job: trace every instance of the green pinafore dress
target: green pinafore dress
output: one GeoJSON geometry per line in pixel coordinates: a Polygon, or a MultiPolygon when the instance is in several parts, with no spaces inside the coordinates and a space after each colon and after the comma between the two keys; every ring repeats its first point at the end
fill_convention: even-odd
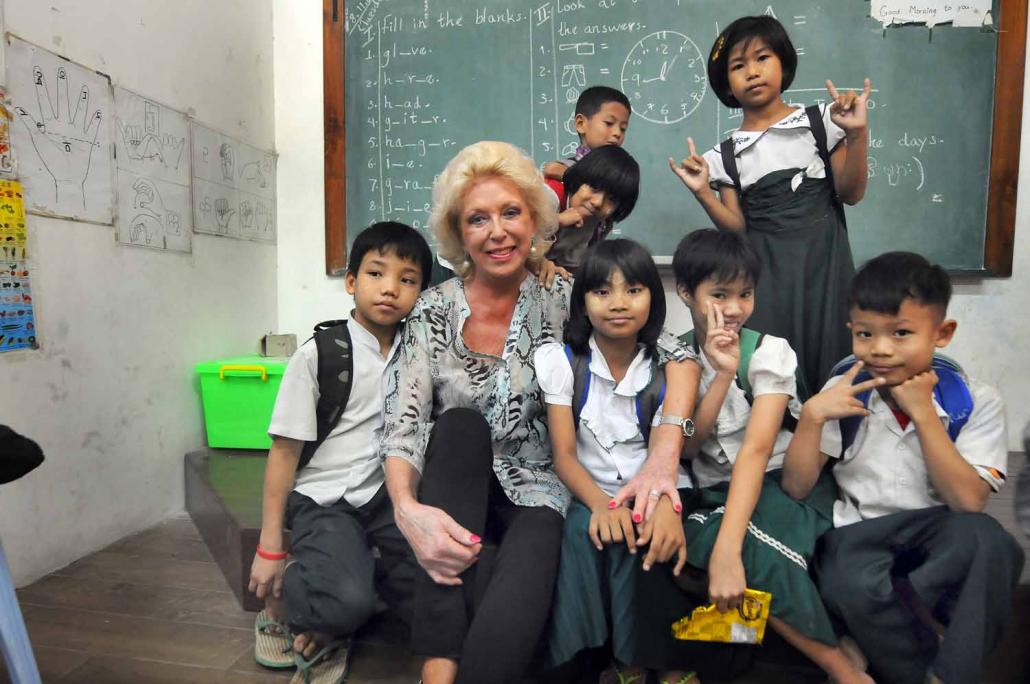
{"type": "Polygon", "coordinates": [[[797,355],[806,386],[798,389],[802,399],[820,390],[834,364],[851,352],[846,299],[854,269],[842,204],[836,194],[827,144],[827,134],[817,105],[805,109],[826,172],[826,179],[804,177],[797,189],[792,189],[792,179],[803,169],[791,168],[771,172],[742,192],[731,138],[720,145],[723,164],[739,195],[746,225],[746,234],[761,258],[762,272],[757,286],[755,311],[747,323],[749,327],[767,334],[786,338],[797,355]]]}

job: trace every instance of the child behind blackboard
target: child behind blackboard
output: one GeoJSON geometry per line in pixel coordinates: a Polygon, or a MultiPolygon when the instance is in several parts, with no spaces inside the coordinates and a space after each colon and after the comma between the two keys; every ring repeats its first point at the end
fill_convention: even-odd
{"type": "Polygon", "coordinates": [[[763,273],[756,294],[757,307],[750,325],[758,331],[787,339],[798,356],[808,390],[821,387],[833,365],[850,352],[845,297],[854,268],[841,203],[854,204],[863,198],[867,180],[867,101],[871,85],[866,78],[863,92],[840,94],[829,80],[825,82],[833,102],[828,106],[794,107],[783,101],[782,94],[793,82],[798,56],[782,25],[773,16],[742,17],[729,25],[714,42],[708,64],[708,76],[714,92],[727,107],[743,109],[741,129],[702,156],[697,154],[692,139],[688,138],[690,156],[677,165],[671,157],[668,163],[721,230],[745,231],[761,257],[763,273]]]}

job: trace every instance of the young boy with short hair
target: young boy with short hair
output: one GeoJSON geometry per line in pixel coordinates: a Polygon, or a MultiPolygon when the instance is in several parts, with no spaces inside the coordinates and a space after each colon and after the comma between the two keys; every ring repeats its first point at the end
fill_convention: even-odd
{"type": "Polygon", "coordinates": [[[251,570],[250,590],[267,603],[256,624],[256,660],[269,667],[298,667],[315,681],[340,681],[347,669],[348,649],[345,640],[374,613],[377,593],[405,620],[410,612],[410,593],[414,567],[410,549],[395,524],[373,435],[382,423],[382,379],[387,364],[398,345],[400,326],[429,280],[432,258],[426,241],[414,228],[391,221],[373,225],[358,235],[351,250],[344,286],[356,305],[345,328],[350,339],[351,377],[339,379],[349,383],[349,393],[335,426],[319,426],[320,395],[319,348],[314,337],[303,344],[290,359],[279,390],[269,429],[273,442],[266,465],[261,536],[251,570]],[[283,524],[291,530],[291,549],[288,556],[283,543],[283,524]],[[380,559],[373,558],[372,547],[378,547],[380,559]]]}
{"type": "Polygon", "coordinates": [[[543,167],[545,177],[562,181],[565,171],[594,149],[606,145],[622,146],[628,129],[631,112],[630,103],[626,95],[617,89],[606,86],[593,86],[586,89],[580,94],[575,107],[574,123],[580,142],[572,158],[546,162],[543,167]]]}
{"type": "Polygon", "coordinates": [[[935,352],[950,343],[958,323],[945,317],[952,289],[946,272],[915,253],[895,252],[878,256],[860,269],[853,279],[848,304],[855,362],[849,371],[831,378],[820,392],[806,402],[785,462],[783,486],[793,497],[805,497],[826,463],[835,458],[833,473],[840,490],[834,509],[834,528],[823,537],[815,568],[823,599],[868,658],[878,680],[904,684],[980,682],[987,655],[999,641],[1023,564],[1023,553],[1016,541],[983,511],[990,492],[999,490],[1005,479],[1007,448],[1004,408],[996,390],[967,377],[951,362],[935,361],[935,352]]]}

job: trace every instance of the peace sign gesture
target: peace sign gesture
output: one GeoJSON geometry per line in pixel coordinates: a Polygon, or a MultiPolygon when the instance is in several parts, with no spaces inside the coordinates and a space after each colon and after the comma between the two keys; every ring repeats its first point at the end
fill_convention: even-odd
{"type": "Polygon", "coordinates": [[[706,301],[706,333],[704,347],[704,353],[716,372],[731,374],[736,373],[740,359],[739,334],[726,328],[722,311],[717,303],[710,301],[706,301]]]}
{"type": "Polygon", "coordinates": [[[865,78],[863,91],[859,96],[853,89],[843,94],[839,93],[831,80],[827,79],[825,83],[829,94],[832,100],[830,107],[831,121],[845,131],[862,130],[867,126],[867,101],[871,92],[871,79],[865,78]]]}
{"type": "Polygon", "coordinates": [[[862,401],[857,398],[858,394],[883,385],[887,381],[883,378],[874,378],[857,384],[853,384],[863,366],[862,362],[858,360],[849,371],[844,374],[839,382],[812,397],[805,405],[805,411],[815,420],[820,423],[830,420],[840,419],[852,416],[868,416],[869,412],[862,401]]]}
{"type": "Polygon", "coordinates": [[[709,167],[703,156],[698,155],[692,138],[687,137],[689,157],[685,158],[678,167],[672,157],[668,158],[670,168],[695,195],[709,188],[709,167]]]}

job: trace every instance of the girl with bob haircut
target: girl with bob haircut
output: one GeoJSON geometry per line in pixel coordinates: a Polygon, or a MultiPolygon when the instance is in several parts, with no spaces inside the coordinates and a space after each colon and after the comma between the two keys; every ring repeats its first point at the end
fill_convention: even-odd
{"type": "Polygon", "coordinates": [[[867,101],[872,89],[868,78],[861,93],[839,93],[831,81],[825,81],[831,99],[827,105],[797,106],[785,102],[782,94],[792,85],[797,66],[797,54],[783,26],[772,16],[753,16],[736,19],[715,39],[708,63],[709,82],[725,106],[742,109],[742,126],[729,137],[700,156],[688,137],[689,156],[678,165],[670,158],[670,166],[720,230],[745,232],[762,260],[762,276],[757,287],[753,328],[786,339],[799,357],[806,389],[820,388],[835,363],[851,351],[845,298],[854,269],[842,203],[853,205],[863,198],[867,182],[867,101]]]}
{"type": "MultiPolygon", "coordinates": [[[[669,497],[655,493],[657,512],[645,525],[635,526],[629,508],[617,505],[613,498],[625,478],[632,478],[647,459],[650,428],[662,413],[664,370],[658,360],[657,347],[666,312],[662,282],[651,255],[637,242],[616,238],[590,247],[574,281],[564,345],[554,341],[536,350],[534,366],[545,401],[556,472],[575,497],[566,515],[549,639],[548,664],[555,667],[570,663],[579,653],[611,643],[614,663],[600,681],[639,681],[647,675],[636,663],[635,600],[638,549],[649,547],[641,563],[644,570],[677,557],[672,572],[678,575],[686,559],[687,550],[680,512],[669,497]]],[[[680,465],[677,486],[689,487],[689,473],[680,465]]],[[[693,675],[676,676],[676,682],[691,682],[693,675]]]]}
{"type": "Polygon", "coordinates": [[[452,265],[457,276],[464,278],[472,274],[474,267],[464,246],[458,216],[462,199],[471,184],[489,178],[504,178],[518,188],[530,211],[531,218],[536,228],[528,261],[531,269],[539,264],[558,227],[557,204],[553,195],[542,182],[541,175],[532,160],[521,150],[512,144],[496,141],[482,141],[464,148],[449,162],[434,184],[432,194],[433,206],[429,219],[429,225],[436,239],[438,255],[452,265]]]}
{"type": "Polygon", "coordinates": [[[558,197],[560,210],[558,231],[554,242],[548,251],[543,271],[544,280],[549,280],[551,271],[570,279],[576,272],[588,247],[605,239],[616,223],[627,218],[634,209],[639,194],[640,168],[635,159],[623,148],[615,145],[604,145],[591,151],[566,171],[562,181],[547,179],[547,184],[558,197]]]}

